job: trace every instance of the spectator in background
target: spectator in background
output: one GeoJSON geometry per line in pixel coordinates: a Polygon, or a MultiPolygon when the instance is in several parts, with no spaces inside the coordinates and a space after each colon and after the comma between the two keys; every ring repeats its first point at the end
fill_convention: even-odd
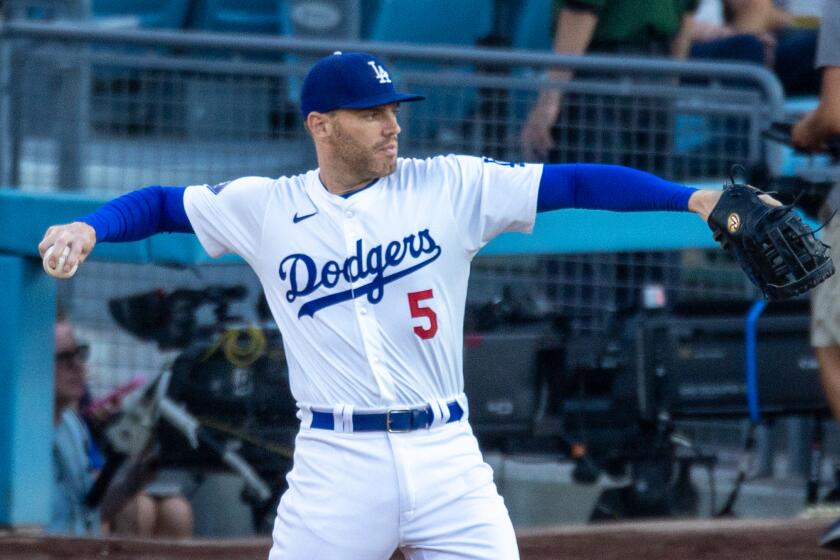
{"type": "MultiPolygon", "coordinates": [[[[809,113],[792,128],[792,142],[799,148],[808,151],[824,150],[827,139],[840,136],[840,0],[827,0],[822,18],[816,64],[823,71],[820,99],[817,109],[809,113]]],[[[828,403],[835,419],[840,421],[840,279],[836,274],[812,293],[812,309],[811,342],[819,362],[821,380],[828,403]]],[[[832,255],[836,263],[840,261],[840,220],[835,217],[825,228],[823,238],[832,248],[832,255]]],[[[840,182],[830,192],[820,212],[823,219],[840,209],[840,182]]],[[[823,534],[820,544],[827,546],[840,546],[840,518],[823,534]]]]}
{"type": "MultiPolygon", "coordinates": [[[[690,48],[692,16],[699,0],[639,0],[632,2],[617,0],[559,0],[555,3],[557,12],[553,48],[555,52],[565,54],[583,54],[588,53],[666,56],[685,59],[690,48]]],[[[547,159],[552,162],[566,159],[550,153],[555,145],[552,130],[560,114],[562,95],[558,89],[542,91],[522,130],[521,137],[524,155],[528,159],[547,159]]],[[[553,69],[547,75],[552,80],[569,80],[572,75],[569,70],[553,69]]]]}
{"type": "Polygon", "coordinates": [[[115,535],[142,537],[161,537],[183,539],[191,537],[193,532],[193,512],[190,504],[181,494],[177,485],[168,485],[162,482],[153,482],[148,485],[117,513],[110,526],[111,533],[115,535]]]}
{"type": "MultiPolygon", "coordinates": [[[[624,165],[662,174],[668,173],[668,161],[672,152],[673,111],[657,103],[655,98],[641,100],[627,95],[562,93],[558,88],[542,90],[521,131],[522,150],[525,159],[552,162],[582,161],[624,165]]],[[[686,58],[690,45],[693,14],[700,0],[556,0],[553,49],[556,53],[668,56],[678,59],[686,58]]],[[[611,296],[617,309],[637,306],[639,294],[632,286],[637,285],[638,274],[645,274],[647,282],[669,284],[675,268],[673,261],[675,254],[645,257],[648,261],[658,263],[643,270],[619,265],[610,271],[602,268],[603,274],[615,274],[618,287],[611,296]]],[[[572,71],[553,68],[546,74],[553,82],[572,79],[572,71]]]]}
{"type": "MultiPolygon", "coordinates": [[[[190,503],[183,497],[179,484],[156,480],[147,485],[130,500],[114,517],[108,525],[110,534],[125,536],[150,537],[189,538],[193,532],[193,513],[190,503]]],[[[92,468],[99,471],[104,465],[105,460],[101,451],[101,445],[105,437],[105,429],[119,411],[121,401],[124,395],[145,382],[143,378],[135,378],[105,397],[94,402],[87,388],[79,406],[82,417],[92,436],[92,443],[89,449],[89,460],[92,468]]]]}
{"type": "Polygon", "coordinates": [[[91,433],[79,412],[79,403],[85,393],[86,365],[89,347],[77,342],[71,323],[66,318],[59,318],[55,325],[54,417],[55,433],[53,458],[55,479],[53,488],[51,520],[47,529],[49,533],[96,536],[113,532],[117,534],[146,537],[159,536],[186,538],[192,535],[192,512],[189,504],[184,498],[169,491],[159,494],[138,491],[153,474],[145,460],[133,460],[126,469],[124,476],[112,482],[105,494],[100,507],[95,509],[88,507],[84,501],[96,480],[102,462],[96,463],[97,446],[91,433]]]}
{"type": "MultiPolygon", "coordinates": [[[[816,33],[812,30],[792,29],[792,15],[775,6],[771,0],[726,0],[721,6],[726,12],[726,25],[693,21],[700,0],[639,0],[632,2],[617,0],[556,0],[557,12],[553,50],[565,54],[583,54],[588,53],[667,56],[677,59],[721,59],[761,64],[775,69],[788,94],[816,93],[819,77],[808,62],[814,59],[816,33]]],[[[555,146],[554,126],[560,116],[562,95],[559,90],[542,90],[521,131],[522,148],[526,159],[565,160],[564,154],[551,153],[555,146]]],[[[656,138],[647,138],[636,147],[631,137],[621,142],[629,153],[657,147],[656,138]]],[[[550,80],[569,80],[573,74],[569,70],[555,69],[547,73],[550,80]]],[[[648,165],[643,161],[614,161],[657,172],[655,163],[648,165]]],[[[653,128],[666,128],[664,123],[654,123],[653,128]]]]}
{"type": "Polygon", "coordinates": [[[708,59],[747,62],[763,65],[774,71],[781,82],[787,95],[814,95],[819,87],[819,75],[812,65],[815,55],[817,34],[815,29],[801,29],[794,26],[794,14],[777,5],[771,0],[720,0],[717,6],[708,7],[705,0],[702,12],[707,16],[702,20],[695,21],[691,34],[692,44],[689,52],[692,59],[708,59]],[[716,9],[720,17],[709,17],[716,9]]]}
{"type": "Polygon", "coordinates": [[[75,409],[85,390],[85,363],[89,347],[77,343],[70,322],[60,319],[54,326],[55,343],[54,390],[54,419],[55,431],[53,448],[54,474],[55,478],[52,497],[52,512],[47,532],[75,535],[101,535],[100,512],[89,508],[85,505],[85,498],[95,482],[96,474],[90,466],[89,455],[93,441],[89,431],[75,409]]]}

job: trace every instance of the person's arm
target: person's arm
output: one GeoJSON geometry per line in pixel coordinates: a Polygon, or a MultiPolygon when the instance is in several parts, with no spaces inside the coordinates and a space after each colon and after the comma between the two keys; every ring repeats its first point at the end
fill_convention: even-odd
{"type": "Polygon", "coordinates": [[[130,241],[143,239],[160,232],[193,232],[185,212],[183,200],[185,188],[153,186],[140,189],[111,200],[94,212],[71,223],[53,226],[48,229],[38,247],[42,258],[49,247],[55,246],[49,264],[53,268],[64,248],[70,246],[70,252],[65,262],[64,271],[70,271],[76,263],[84,262],[98,241],[130,241]]]}
{"type": "MultiPolygon", "coordinates": [[[[550,130],[558,118],[562,97],[561,91],[556,89],[548,89],[542,91],[522,130],[521,137],[524,153],[527,159],[539,158],[544,159],[553,145],[550,130]]],[[[590,43],[599,19],[598,14],[594,9],[571,7],[563,7],[558,14],[553,49],[554,53],[579,55],[585,53],[590,43]]],[[[572,71],[565,69],[551,69],[546,76],[553,81],[568,80],[572,78],[572,71]]]]}
{"type": "Polygon", "coordinates": [[[537,211],[541,212],[565,208],[579,208],[618,211],[691,211],[706,220],[720,197],[721,191],[706,189],[700,190],[668,181],[652,174],[623,166],[594,164],[545,164],[539,186],[537,211]]]}
{"type": "Polygon", "coordinates": [[[680,60],[687,59],[691,47],[692,39],[694,35],[694,11],[685,13],[682,17],[680,28],[677,34],[672,41],[671,46],[671,54],[673,58],[680,60]]]}
{"type": "Polygon", "coordinates": [[[94,212],[82,217],[78,221],[89,224],[95,230],[97,241],[123,242],[144,239],[160,232],[180,232],[189,233],[193,231],[184,208],[184,187],[151,186],[131,192],[110,201],[94,212]]]}
{"type": "Polygon", "coordinates": [[[809,113],[793,127],[791,134],[794,145],[800,149],[808,151],[819,151],[825,148],[825,141],[830,137],[840,135],[840,66],[825,66],[823,72],[820,99],[817,109],[809,113]]]}
{"type": "MultiPolygon", "coordinates": [[[[599,19],[598,12],[584,7],[563,7],[558,15],[555,35],[552,48],[555,53],[564,54],[580,55],[585,53],[590,43],[599,19]]],[[[573,74],[570,70],[562,69],[551,69],[547,75],[551,80],[570,80],[573,74]]],[[[549,90],[543,93],[550,99],[559,97],[559,90],[549,90]],[[553,96],[549,94],[558,94],[553,96]]]]}
{"type": "Polygon", "coordinates": [[[744,33],[761,34],[792,26],[792,16],[787,12],[776,7],[772,0],[726,0],[726,5],[732,17],[729,23],[737,32],[744,33]]]}

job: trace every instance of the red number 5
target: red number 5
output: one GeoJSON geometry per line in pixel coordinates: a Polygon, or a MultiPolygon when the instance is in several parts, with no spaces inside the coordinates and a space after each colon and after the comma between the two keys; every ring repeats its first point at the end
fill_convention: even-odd
{"type": "Polygon", "coordinates": [[[422,307],[418,304],[422,301],[433,298],[433,293],[431,289],[406,294],[407,295],[412,318],[427,318],[429,322],[428,328],[424,328],[416,325],[413,329],[416,335],[422,339],[430,339],[434,337],[438,329],[437,316],[433,309],[429,307],[422,307]]]}

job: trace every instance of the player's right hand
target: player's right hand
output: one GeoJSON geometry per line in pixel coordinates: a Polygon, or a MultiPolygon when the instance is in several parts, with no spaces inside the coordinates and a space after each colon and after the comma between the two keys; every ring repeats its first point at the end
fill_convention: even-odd
{"type": "Polygon", "coordinates": [[[96,244],[96,234],[94,229],[88,224],[81,222],[71,222],[73,223],[52,226],[48,229],[38,247],[39,253],[43,260],[49,248],[53,248],[48,258],[44,261],[45,269],[52,275],[58,277],[70,277],[77,265],[83,263],[96,244]],[[64,250],[69,247],[69,252],[61,270],[56,270],[60,258],[64,250]]]}

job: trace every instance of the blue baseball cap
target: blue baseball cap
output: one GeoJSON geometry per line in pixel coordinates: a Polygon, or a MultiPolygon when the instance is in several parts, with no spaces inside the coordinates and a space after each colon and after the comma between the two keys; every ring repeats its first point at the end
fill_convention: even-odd
{"type": "Polygon", "coordinates": [[[426,98],[417,94],[397,92],[382,61],[371,54],[360,52],[336,52],[319,61],[311,68],[303,82],[301,93],[301,111],[304,118],[313,111],[324,113],[337,109],[363,109],[398,102],[418,101],[426,98]]]}

